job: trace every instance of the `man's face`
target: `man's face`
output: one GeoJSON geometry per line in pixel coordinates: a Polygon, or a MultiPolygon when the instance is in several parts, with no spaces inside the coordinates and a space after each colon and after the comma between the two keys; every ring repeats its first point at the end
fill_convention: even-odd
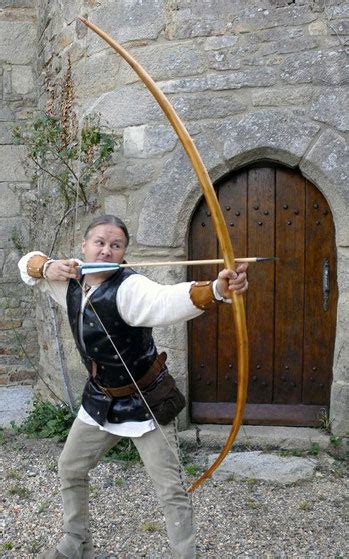
{"type": "Polygon", "coordinates": [[[126,251],[126,238],[124,232],[117,226],[110,224],[103,224],[95,227],[90,231],[87,237],[82,244],[82,251],[86,262],[111,262],[120,263],[124,260],[124,256],[126,251]]]}

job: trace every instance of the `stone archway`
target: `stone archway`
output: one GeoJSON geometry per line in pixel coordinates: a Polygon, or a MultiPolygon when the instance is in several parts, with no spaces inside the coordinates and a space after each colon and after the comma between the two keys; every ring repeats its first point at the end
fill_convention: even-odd
{"type": "MultiPolygon", "coordinates": [[[[297,167],[324,195],[331,208],[335,225],[338,262],[338,311],[330,410],[333,432],[344,436],[348,429],[348,418],[349,385],[346,379],[349,359],[349,284],[348,280],[349,258],[349,191],[347,185],[349,170],[346,141],[341,135],[289,110],[265,110],[207,125],[203,124],[194,139],[208,169],[211,179],[215,181],[227,172],[263,159],[276,161],[290,167],[297,167]]],[[[196,177],[184,152],[177,147],[166,161],[159,179],[153,184],[145,198],[140,217],[137,235],[138,243],[148,246],[181,247],[185,250],[186,236],[192,212],[201,194],[196,177]]],[[[187,351],[184,342],[180,350],[187,351]]]]}

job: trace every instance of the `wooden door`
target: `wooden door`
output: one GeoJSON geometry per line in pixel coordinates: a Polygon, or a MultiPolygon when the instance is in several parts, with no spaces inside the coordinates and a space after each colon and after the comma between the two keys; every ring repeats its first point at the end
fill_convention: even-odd
{"type": "MultiPolygon", "coordinates": [[[[217,184],[217,193],[231,236],[236,256],[276,256],[279,260],[272,262],[251,264],[249,268],[249,290],[246,297],[250,362],[250,378],[245,423],[277,425],[317,425],[320,410],[328,407],[329,402],[336,319],[337,290],[336,283],[336,253],[333,222],[329,206],[320,192],[296,170],[265,164],[242,170],[217,184]]],[[[227,304],[218,306],[189,324],[189,364],[191,411],[193,421],[199,423],[230,423],[234,413],[237,382],[236,349],[230,309],[227,304]]],[[[194,259],[219,258],[220,254],[209,211],[204,200],[198,205],[192,220],[189,239],[189,258],[194,259]]],[[[205,265],[189,270],[189,279],[206,280],[217,276],[218,267],[205,265]]]]}

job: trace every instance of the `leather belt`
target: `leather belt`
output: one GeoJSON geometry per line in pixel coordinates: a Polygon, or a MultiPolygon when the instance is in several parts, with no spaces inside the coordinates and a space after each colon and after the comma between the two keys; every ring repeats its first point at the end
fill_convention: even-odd
{"type": "MultiPolygon", "coordinates": [[[[137,381],[138,386],[140,389],[144,389],[154,381],[160,372],[167,358],[167,354],[163,352],[158,355],[153,363],[143,376],[137,381]]],[[[133,383],[120,387],[109,387],[103,386],[95,381],[99,389],[107,395],[113,397],[121,397],[133,394],[138,392],[136,387],[133,383]]],[[[92,375],[95,380],[97,372],[97,364],[94,360],[92,363],[92,375]]]]}

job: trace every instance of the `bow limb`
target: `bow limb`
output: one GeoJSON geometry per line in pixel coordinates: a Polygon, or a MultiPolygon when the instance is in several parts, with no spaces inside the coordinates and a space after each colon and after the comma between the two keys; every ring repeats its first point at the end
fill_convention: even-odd
{"type": "MultiPolygon", "coordinates": [[[[153,80],[142,67],[125,49],[99,28],[84,18],[78,18],[112,47],[134,70],[147,87],[158,103],[176,132],[191,162],[197,176],[211,214],[226,267],[235,270],[235,258],[233,248],[223,214],[207,170],[195,145],[187,130],[175,111],[170,102],[153,80]]],[[[242,295],[238,295],[232,292],[232,311],[236,335],[238,367],[238,384],[235,416],[229,436],[217,459],[187,491],[192,492],[213,473],[223,460],[229,451],[237,435],[242,419],[247,395],[248,377],[248,341],[244,303],[242,295]]]]}

